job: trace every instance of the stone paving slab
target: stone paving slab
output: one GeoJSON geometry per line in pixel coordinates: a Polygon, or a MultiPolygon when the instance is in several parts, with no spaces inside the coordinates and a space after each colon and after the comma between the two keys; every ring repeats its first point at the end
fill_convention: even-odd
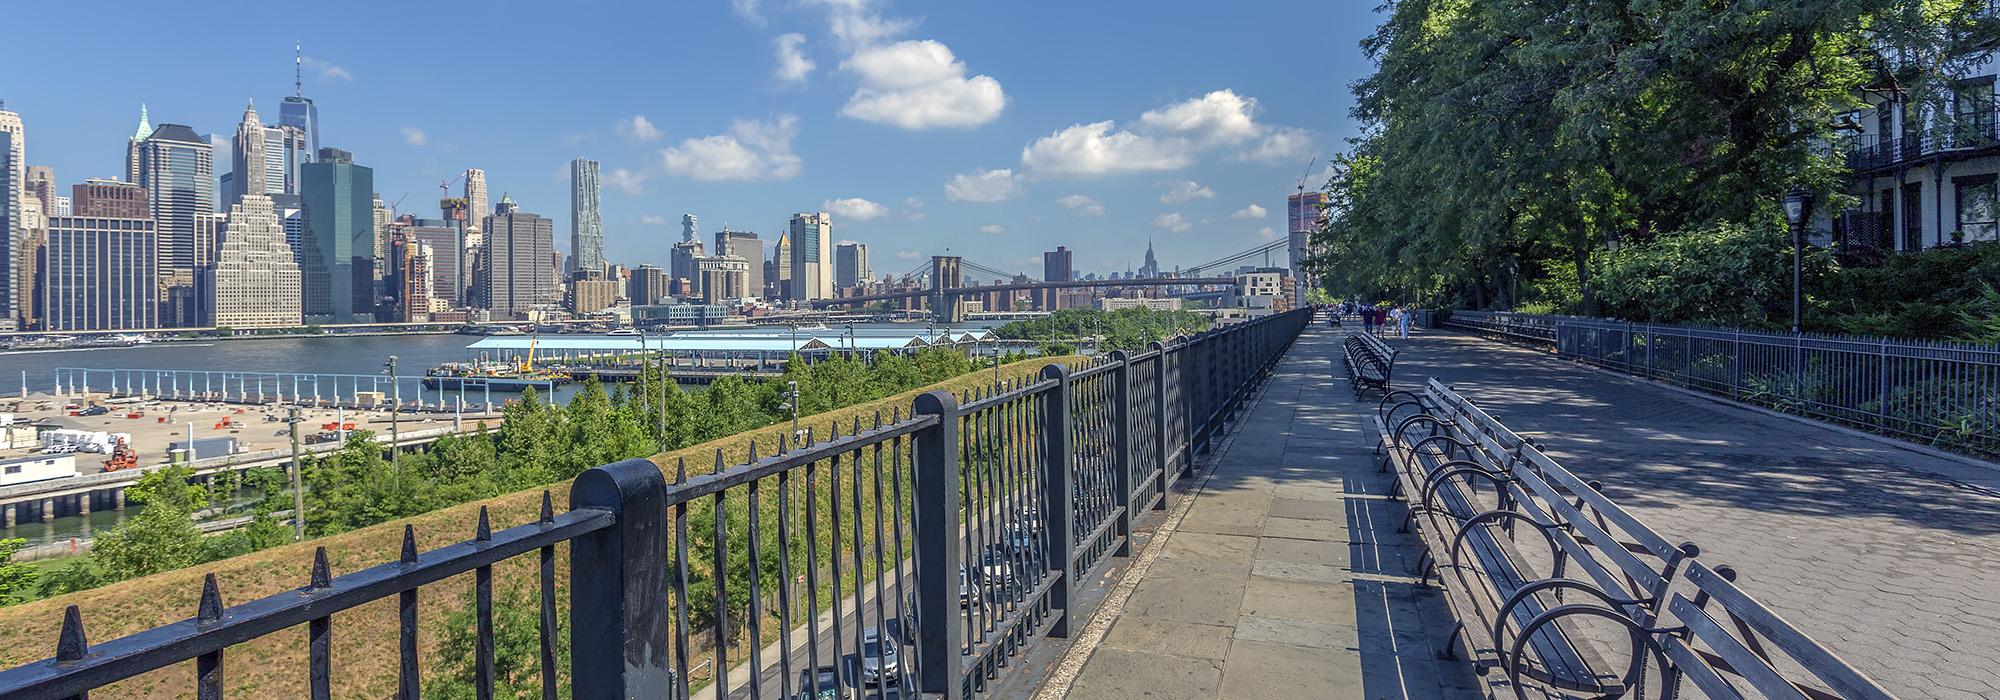
{"type": "Polygon", "coordinates": [[[1321,698],[1418,699],[1478,697],[1469,664],[1436,658],[1450,628],[1448,615],[1436,591],[1418,589],[1411,572],[1420,549],[1414,535],[1396,532],[1403,506],[1384,499],[1390,477],[1376,473],[1363,423],[1374,407],[1351,401],[1345,382],[1327,376],[1323,359],[1339,349],[1335,333],[1314,327],[1294,346],[1238,427],[1213,457],[1205,482],[1176,528],[1155,531],[1164,549],[1147,568],[1109,630],[1090,655],[1068,693],[1069,698],[1321,698]]]}
{"type": "MultiPolygon", "coordinates": [[[[1389,340],[1398,349],[1397,384],[1408,389],[1435,375],[1518,432],[1537,438],[1556,459],[1584,478],[1602,481],[1606,493],[1671,540],[1701,544],[1703,562],[1737,567],[1743,587],[1903,698],[2000,698],[2000,490],[2000,465],[1990,471],[1840,431],[1754,412],[1558,359],[1548,354],[1444,331],[1389,340]]],[[[1331,377],[1332,363],[1322,360],[1321,371],[1331,377]]]]}

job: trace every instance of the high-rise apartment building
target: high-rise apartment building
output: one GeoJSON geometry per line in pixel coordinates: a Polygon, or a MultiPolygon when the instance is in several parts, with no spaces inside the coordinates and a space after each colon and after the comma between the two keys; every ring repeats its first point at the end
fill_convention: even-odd
{"type": "Polygon", "coordinates": [[[599,312],[614,306],[619,296],[621,285],[619,281],[610,279],[574,279],[569,282],[565,304],[569,311],[576,314],[589,314],[599,312]]]}
{"type": "Polygon", "coordinates": [[[300,264],[303,281],[302,310],[309,321],[338,323],[371,322],[376,303],[374,268],[375,233],[372,194],[374,190],[373,169],[355,164],[350,153],[336,148],[321,148],[313,161],[301,167],[302,199],[305,230],[303,255],[316,258],[317,264],[300,264]]]}
{"type": "Polygon", "coordinates": [[[765,254],[758,234],[747,231],[732,231],[726,225],[715,234],[716,247],[718,251],[727,250],[729,254],[743,258],[748,267],[745,285],[748,291],[747,296],[766,296],[765,254]]]}
{"type": "Polygon", "coordinates": [[[135,183],[109,179],[91,178],[72,187],[71,215],[78,217],[152,219],[146,190],[135,183]]]}
{"type": "Polygon", "coordinates": [[[21,240],[24,235],[22,201],[26,181],[25,142],[26,138],[24,124],[19,114],[5,110],[4,103],[0,103],[0,329],[9,330],[18,328],[18,319],[22,316],[18,298],[23,285],[20,276],[25,271],[20,264],[21,240]]]}
{"type": "Polygon", "coordinates": [[[223,192],[222,207],[233,207],[234,203],[247,194],[261,195],[269,193],[266,182],[270,172],[266,151],[266,129],[262,124],[254,107],[254,103],[248,103],[232,140],[230,179],[223,192]]]}
{"type": "Polygon", "coordinates": [[[654,304],[669,294],[666,271],[654,265],[640,265],[632,270],[627,285],[627,295],[634,306],[654,304]]]}
{"type": "Polygon", "coordinates": [[[431,299],[441,301],[450,306],[460,305],[465,293],[462,281],[465,277],[462,267],[464,263],[461,241],[461,227],[458,221],[414,218],[406,215],[402,224],[402,236],[431,248],[427,261],[432,285],[428,294],[431,299]]]}
{"type": "Polygon", "coordinates": [[[832,253],[832,237],[830,216],[825,212],[795,213],[790,220],[788,230],[791,247],[791,300],[800,302],[833,297],[832,253]]]}
{"type": "Polygon", "coordinates": [[[163,124],[139,144],[139,185],[146,189],[149,209],[156,223],[162,277],[191,277],[194,269],[195,218],[197,214],[214,212],[216,201],[211,144],[187,125],[163,124]]]}
{"type": "Polygon", "coordinates": [[[267,195],[244,196],[231,206],[221,244],[217,250],[213,267],[205,272],[208,307],[207,316],[213,325],[239,328],[299,326],[303,322],[300,270],[287,243],[281,218],[267,195]]]}
{"type": "Polygon", "coordinates": [[[867,245],[859,243],[843,243],[836,246],[834,255],[835,285],[838,290],[849,290],[870,281],[872,274],[869,264],[867,245]]]}
{"type": "Polygon", "coordinates": [[[49,234],[41,259],[42,329],[56,331],[158,329],[161,309],[157,236],[152,219],[112,217],[54,217],[49,220],[49,234]]]}
{"type": "Polygon", "coordinates": [[[531,213],[521,212],[511,198],[504,195],[493,214],[484,220],[485,242],[483,262],[486,268],[487,306],[496,318],[526,318],[532,312],[548,308],[559,301],[554,267],[553,225],[551,220],[531,213]]]}
{"type": "Polygon", "coordinates": [[[592,276],[602,275],[605,262],[603,252],[603,235],[601,211],[601,192],[598,161],[578,157],[570,163],[571,240],[570,271],[573,277],[579,277],[577,273],[592,276]]]}

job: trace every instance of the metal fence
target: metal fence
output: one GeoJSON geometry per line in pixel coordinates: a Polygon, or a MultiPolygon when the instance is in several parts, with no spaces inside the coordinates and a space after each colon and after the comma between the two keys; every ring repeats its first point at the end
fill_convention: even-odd
{"type": "Polygon", "coordinates": [[[1966,344],[1629,323],[1592,319],[1485,312],[1452,311],[1447,324],[1553,350],[1562,357],[1751,404],[1929,444],[1987,455],[2000,455],[2000,347],[1966,344]]]}
{"type": "Polygon", "coordinates": [[[307,694],[324,699],[333,693],[332,616],[390,596],[399,599],[399,698],[421,697],[417,594],[422,586],[471,571],[475,643],[470,668],[476,697],[504,694],[495,679],[494,595],[527,587],[539,605],[539,684],[544,698],[567,686],[572,697],[900,697],[911,691],[961,698],[990,691],[1016,656],[1040,637],[1069,635],[1074,589],[1112,557],[1129,554],[1135,512],[1164,507],[1172,480],[1188,472],[1311,316],[1303,309],[1203,333],[1076,369],[1051,364],[1038,378],[955,395],[937,390],[918,397],[911,411],[833,427],[822,439],[810,430],[767,457],[752,443],[747,463],[731,466],[719,451],[708,473],[690,475],[686,463],[674,464],[672,481],[649,460],[630,460],[589,470],[571,485],[569,511],[557,515],[547,494],[538,522],[493,533],[483,508],[472,540],[420,553],[407,526],[401,560],[335,577],[319,549],[305,587],[230,607],[210,575],[194,618],[94,645],[87,642],[79,609],[69,606],[53,658],[0,672],[0,698],[66,698],[193,659],[200,698],[222,697],[226,648],[303,624],[307,626],[307,694]],[[494,566],[532,552],[540,558],[531,581],[495,572],[494,566]],[[568,542],[567,583],[557,585],[556,545],[568,542]],[[556,614],[566,593],[568,624],[565,636],[556,614]]]}

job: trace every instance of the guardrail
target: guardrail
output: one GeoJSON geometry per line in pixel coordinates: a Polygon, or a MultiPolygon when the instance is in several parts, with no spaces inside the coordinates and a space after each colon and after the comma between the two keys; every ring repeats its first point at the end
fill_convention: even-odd
{"type": "Polygon", "coordinates": [[[200,698],[221,697],[226,648],[303,624],[307,626],[307,686],[313,699],[332,696],[331,615],[392,595],[400,600],[398,698],[420,697],[417,604],[419,587],[467,571],[475,573],[476,643],[472,668],[478,697],[495,694],[493,565],[516,556],[539,553],[535,595],[540,607],[539,681],[544,697],[554,697],[566,679],[572,697],[691,697],[689,668],[713,663],[712,697],[730,697],[732,684],[756,697],[882,694],[888,686],[954,699],[986,690],[1037,637],[1069,635],[1074,595],[1091,570],[1128,553],[1135,513],[1164,507],[1172,479],[1188,473],[1311,317],[1304,309],[1211,331],[1075,369],[1050,365],[1038,379],[957,396],[937,390],[918,397],[911,413],[852,425],[760,458],[753,442],[748,465],[729,466],[719,451],[711,472],[690,476],[684,463],[675,464],[672,484],[650,460],[630,460],[589,470],[571,485],[568,513],[556,514],[546,493],[539,522],[493,533],[483,509],[473,539],[420,554],[407,526],[401,560],[336,577],[319,549],[305,587],[228,607],[211,575],[193,618],[95,645],[88,644],[79,608],[69,606],[53,658],[0,672],[0,697],[64,698],[193,659],[200,698]],[[568,542],[569,667],[559,669],[555,545],[568,542]]]}
{"type": "Polygon", "coordinates": [[[1447,325],[1555,351],[1561,357],[1754,405],[1924,443],[1992,456],[2000,455],[2000,347],[1969,344],[1630,323],[1596,319],[1487,312],[1451,311],[1447,325]]]}

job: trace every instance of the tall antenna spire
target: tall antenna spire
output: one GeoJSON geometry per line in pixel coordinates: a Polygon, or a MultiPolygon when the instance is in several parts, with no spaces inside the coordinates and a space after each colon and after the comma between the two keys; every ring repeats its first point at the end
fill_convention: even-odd
{"type": "Polygon", "coordinates": [[[302,96],[302,46],[300,42],[295,41],[295,96],[302,96]]]}

